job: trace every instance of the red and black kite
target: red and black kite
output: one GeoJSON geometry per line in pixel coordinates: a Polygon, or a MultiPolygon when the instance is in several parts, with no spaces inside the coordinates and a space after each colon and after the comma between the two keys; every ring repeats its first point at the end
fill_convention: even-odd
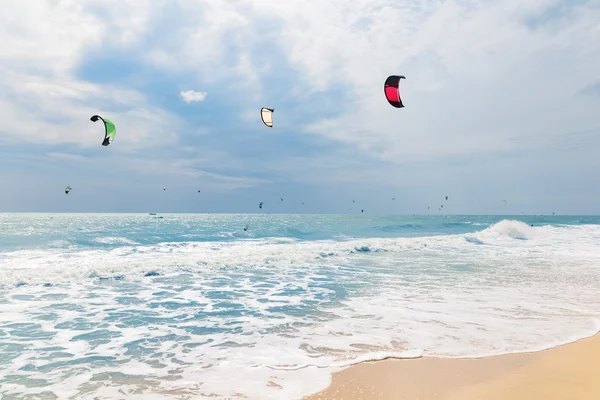
{"type": "Polygon", "coordinates": [[[394,107],[399,108],[403,108],[404,106],[400,97],[399,90],[400,79],[407,79],[403,76],[397,76],[393,75],[388,77],[385,82],[384,87],[384,92],[387,99],[390,104],[394,107]]]}

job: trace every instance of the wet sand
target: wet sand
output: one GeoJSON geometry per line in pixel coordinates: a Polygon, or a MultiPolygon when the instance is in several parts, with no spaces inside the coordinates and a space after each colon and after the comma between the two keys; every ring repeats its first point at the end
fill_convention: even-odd
{"type": "Polygon", "coordinates": [[[406,400],[476,400],[505,400],[567,400],[600,399],[600,334],[579,341],[539,352],[503,355],[476,359],[455,359],[423,358],[408,360],[391,359],[375,362],[361,363],[334,374],[330,387],[322,392],[305,398],[307,400],[383,399],[406,400]]]}

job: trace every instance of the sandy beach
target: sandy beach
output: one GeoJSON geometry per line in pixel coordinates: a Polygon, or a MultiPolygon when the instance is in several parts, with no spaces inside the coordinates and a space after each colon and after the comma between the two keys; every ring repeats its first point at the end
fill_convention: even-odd
{"type": "Polygon", "coordinates": [[[592,338],[548,351],[473,359],[465,357],[537,350],[596,334],[600,328],[600,254],[597,250],[600,233],[600,217],[550,216],[544,226],[531,226],[540,217],[524,216],[522,221],[496,216],[400,216],[304,215],[164,214],[160,221],[147,214],[0,213],[0,244],[0,398],[21,399],[48,398],[154,400],[181,398],[258,399],[299,399],[326,389],[336,371],[333,387],[315,398],[340,399],[520,399],[600,399],[600,391],[592,388],[600,379],[595,361],[600,345],[592,338]],[[351,353],[366,359],[427,354],[421,358],[365,363],[340,372],[351,353]],[[337,232],[349,232],[358,237],[340,239],[337,232]],[[247,222],[253,235],[242,232],[247,222]]]}
{"type": "Polygon", "coordinates": [[[600,333],[590,338],[539,352],[503,355],[476,359],[454,359],[424,358],[409,360],[390,359],[377,362],[369,362],[356,365],[334,374],[330,387],[322,392],[305,398],[306,400],[379,399],[412,400],[445,399],[449,400],[490,399],[537,400],[600,399],[600,333]]]}

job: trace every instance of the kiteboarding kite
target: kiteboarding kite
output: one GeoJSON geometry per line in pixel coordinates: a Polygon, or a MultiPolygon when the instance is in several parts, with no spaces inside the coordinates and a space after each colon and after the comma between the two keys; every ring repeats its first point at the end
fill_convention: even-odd
{"type": "Polygon", "coordinates": [[[262,209],[263,208],[263,204],[265,203],[261,202],[259,204],[259,208],[262,209]]]}
{"type": "Polygon", "coordinates": [[[94,115],[89,119],[93,122],[97,122],[98,120],[102,120],[104,124],[105,130],[105,137],[103,142],[102,143],[103,146],[107,146],[114,141],[114,140],[116,133],[116,129],[114,123],[107,119],[101,117],[97,115],[94,115]]]}
{"type": "Polygon", "coordinates": [[[269,127],[273,127],[272,113],[274,112],[274,109],[271,109],[263,107],[261,110],[261,118],[264,124],[269,127]]]}
{"type": "Polygon", "coordinates": [[[399,76],[393,75],[387,78],[384,85],[384,92],[387,99],[390,104],[394,107],[399,108],[403,108],[404,106],[400,97],[399,89],[400,79],[407,79],[403,76],[399,76]]]}
{"type": "Polygon", "coordinates": [[[69,194],[69,192],[73,189],[69,186],[68,185],[65,189],[65,194],[69,194]]]}

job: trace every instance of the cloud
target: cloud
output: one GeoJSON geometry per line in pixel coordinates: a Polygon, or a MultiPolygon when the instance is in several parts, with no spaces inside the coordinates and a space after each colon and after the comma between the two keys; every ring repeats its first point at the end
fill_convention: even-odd
{"type": "Polygon", "coordinates": [[[13,142],[77,145],[84,148],[96,147],[103,140],[103,129],[89,120],[92,115],[97,114],[110,118],[117,125],[117,135],[115,142],[119,151],[130,152],[157,145],[151,138],[160,136],[163,146],[176,141],[174,129],[178,129],[183,123],[180,118],[165,111],[148,104],[141,93],[107,85],[97,85],[83,82],[71,77],[48,77],[24,74],[13,71],[1,70],[8,79],[0,83],[0,106],[5,112],[0,128],[0,135],[13,142]]]}
{"type": "Polygon", "coordinates": [[[26,6],[19,3],[11,4],[7,10],[0,6],[0,41],[2,45],[0,51],[0,106],[3,110],[3,118],[0,124],[0,135],[4,142],[13,143],[26,142],[34,144],[62,144],[90,148],[102,142],[99,127],[88,120],[91,115],[97,114],[109,116],[117,126],[116,142],[124,146],[115,146],[116,151],[133,152],[157,145],[149,138],[161,136],[161,146],[177,141],[174,129],[181,129],[182,119],[149,103],[145,94],[127,87],[86,81],[78,78],[75,73],[78,66],[88,58],[89,53],[100,50],[109,43],[116,47],[134,46],[146,30],[150,15],[143,6],[147,2],[140,0],[128,0],[118,3],[111,0],[100,3],[92,1],[76,6],[42,0],[33,0],[26,6]],[[113,6],[119,4],[118,13],[113,6]]]}
{"type": "MultiPolygon", "coordinates": [[[[146,0],[88,0],[73,4],[46,0],[0,4],[0,110],[0,142],[12,149],[49,146],[48,153],[111,155],[111,163],[122,166],[123,177],[168,166],[170,179],[212,180],[227,188],[265,187],[284,181],[290,184],[371,182],[381,185],[412,169],[410,182],[440,179],[450,165],[459,163],[480,173],[468,174],[470,180],[486,181],[483,165],[500,165],[508,155],[537,154],[544,148],[546,159],[565,159],[588,168],[598,162],[586,157],[599,149],[597,115],[600,99],[597,83],[600,58],[595,39],[600,36],[600,2],[553,0],[424,0],[344,0],[289,2],[274,0],[181,0],[177,2],[146,0]],[[405,109],[390,108],[383,95],[383,81],[390,74],[406,75],[401,88],[405,109]],[[117,139],[109,148],[99,148],[103,132],[88,119],[93,114],[106,115],[117,124],[117,139]],[[277,128],[265,131],[257,113],[263,104],[276,108],[277,128]],[[183,104],[205,100],[207,91],[212,94],[200,113],[183,104]]],[[[533,167],[517,157],[511,159],[530,171],[533,167]]]]}
{"type": "MultiPolygon", "coordinates": [[[[538,133],[543,130],[548,138],[574,129],[588,129],[596,118],[589,108],[574,98],[555,99],[557,93],[573,93],[573,88],[581,87],[600,64],[600,57],[593,44],[600,31],[595,21],[600,17],[598,4],[580,2],[561,18],[549,18],[564,7],[565,2],[556,0],[500,1],[428,1],[417,4],[407,0],[333,0],[326,3],[311,1],[299,3],[270,0],[240,1],[230,4],[184,1],[181,8],[198,17],[173,34],[182,44],[164,67],[176,71],[196,67],[207,82],[213,79],[235,82],[235,90],[247,90],[253,95],[252,102],[266,98],[272,103],[288,101],[284,96],[294,93],[297,111],[308,111],[298,103],[312,104],[317,110],[322,104],[313,100],[323,93],[333,96],[327,115],[290,113],[299,132],[322,136],[340,143],[346,143],[383,160],[419,160],[514,149],[524,145],[532,147],[539,145],[538,133]],[[402,88],[406,109],[392,110],[382,97],[382,86],[386,76],[398,73],[408,76],[402,88]],[[290,75],[274,84],[273,78],[282,67],[275,63],[286,63],[290,75]],[[528,24],[535,19],[545,21],[533,31],[528,24]],[[578,74],[569,73],[574,63],[578,66],[578,74]],[[248,79],[231,79],[241,75],[248,79]]],[[[174,48],[153,48],[151,54],[171,54],[174,48]]]]}
{"type": "Polygon", "coordinates": [[[187,103],[196,102],[203,102],[206,97],[207,93],[205,92],[199,92],[192,90],[189,90],[185,91],[181,91],[180,94],[181,98],[187,103]]]}
{"type": "Polygon", "coordinates": [[[556,93],[569,93],[583,81],[592,68],[600,65],[600,55],[590,47],[599,31],[590,23],[600,16],[597,7],[574,13],[569,25],[558,31],[550,28],[533,33],[518,21],[536,12],[538,2],[461,2],[447,1],[438,6],[431,2],[421,6],[412,6],[405,2],[375,2],[378,6],[358,1],[329,1],[318,14],[309,6],[298,9],[263,1],[257,6],[270,4],[285,21],[278,42],[287,52],[289,61],[301,69],[309,89],[328,92],[337,85],[345,85],[348,94],[340,99],[338,112],[304,125],[305,132],[323,135],[337,141],[350,143],[384,160],[405,160],[434,159],[444,155],[465,155],[479,152],[500,151],[539,144],[537,137],[524,143],[524,139],[543,129],[548,138],[577,126],[584,129],[594,122],[595,116],[575,99],[556,101],[556,93]],[[406,108],[399,111],[386,106],[381,92],[385,76],[398,72],[407,76],[402,89],[406,108]],[[582,75],[568,73],[574,59],[581,65],[582,75]],[[360,28],[351,28],[359,19],[371,21],[360,28]]]}
{"type": "MultiPolygon", "coordinates": [[[[590,70],[600,62],[600,58],[591,44],[599,28],[593,23],[600,15],[600,7],[580,2],[561,18],[548,18],[564,7],[564,1],[546,0],[480,2],[428,1],[417,5],[409,1],[333,0],[324,5],[316,1],[284,3],[273,0],[237,1],[231,4],[185,0],[176,6],[165,5],[161,12],[148,1],[127,1],[124,15],[132,16],[137,8],[145,10],[128,25],[107,6],[101,10],[116,18],[107,20],[87,6],[76,8],[40,6],[30,16],[22,9],[25,20],[51,13],[58,19],[82,21],[66,33],[57,29],[44,44],[58,50],[50,52],[39,51],[41,57],[61,65],[75,65],[87,52],[77,35],[86,35],[94,50],[109,47],[130,49],[151,64],[173,74],[196,73],[196,83],[230,83],[241,94],[240,101],[255,102],[269,95],[270,103],[282,102],[284,93],[304,93],[297,97],[297,103],[310,102],[321,93],[334,93],[338,99],[327,116],[290,114],[298,122],[298,132],[320,135],[341,143],[348,143],[383,160],[432,158],[444,154],[456,155],[514,148],[541,126],[540,121],[549,121],[564,113],[563,103],[552,100],[556,93],[583,86],[590,70]],[[402,88],[406,109],[398,111],[387,108],[380,91],[385,76],[400,72],[408,77],[402,88]],[[272,75],[282,68],[275,63],[287,63],[298,76],[274,85],[272,75]],[[144,40],[156,35],[152,27],[180,20],[180,26],[163,32],[162,40],[144,40]],[[57,45],[67,37],[71,56],[62,56],[57,45]],[[569,74],[570,60],[577,60],[582,73],[569,74]],[[535,30],[529,29],[528,22],[537,18],[546,21],[535,30]],[[282,87],[276,98],[271,93],[272,87],[282,87]]],[[[594,116],[576,110],[577,118],[561,118],[546,125],[553,127],[547,136],[573,129],[586,129],[594,116]]],[[[179,94],[186,103],[204,100],[206,93],[186,89],[179,94]]],[[[566,104],[574,109],[584,110],[576,100],[566,104]]],[[[102,87],[92,87],[96,96],[102,96],[102,87]]],[[[15,41],[9,48],[27,48],[15,41]]],[[[36,57],[23,50],[19,56],[36,57]]],[[[34,30],[32,37],[42,35],[34,30]]]]}

